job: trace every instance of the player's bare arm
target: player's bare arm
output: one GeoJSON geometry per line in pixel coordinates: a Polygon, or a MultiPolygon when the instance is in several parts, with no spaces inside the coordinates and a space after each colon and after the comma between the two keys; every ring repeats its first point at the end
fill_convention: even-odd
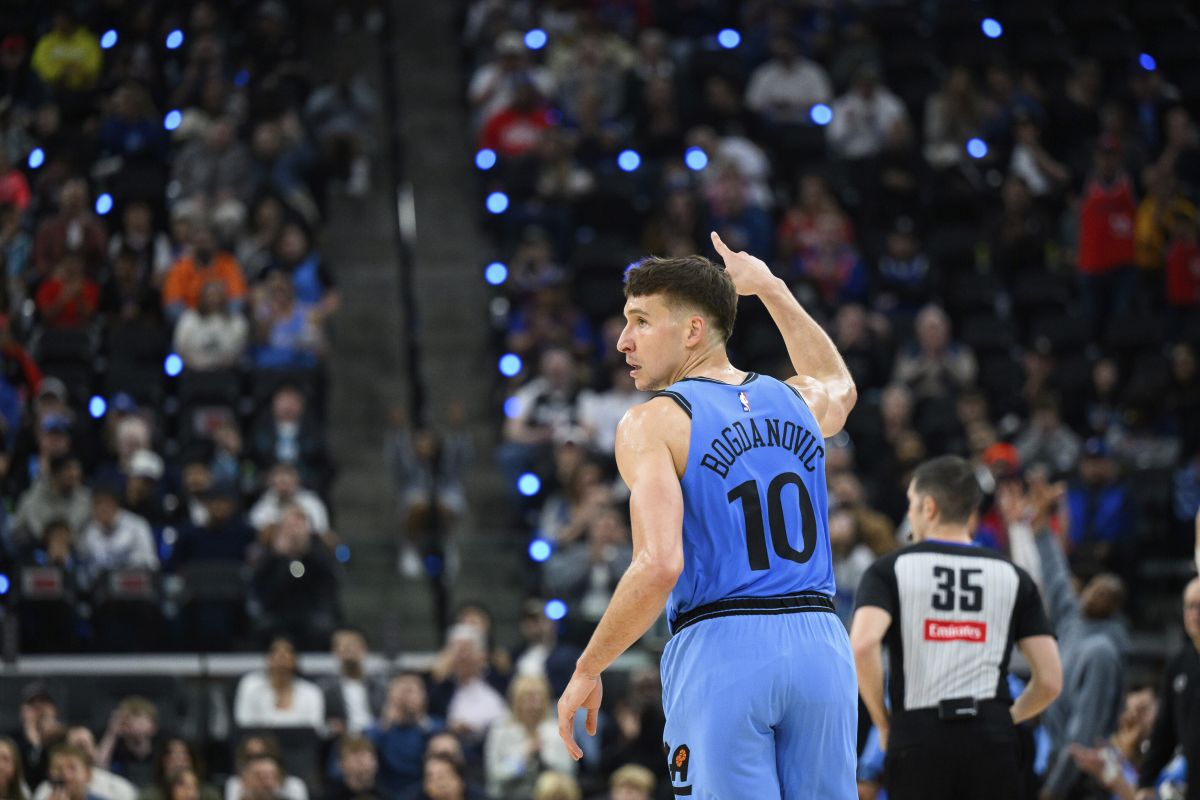
{"type": "Polygon", "coordinates": [[[801,306],[783,280],[773,275],[765,262],[745,252],[733,252],[714,231],[711,238],[739,295],[759,297],[775,322],[783,338],[796,375],[786,381],[798,389],[816,418],[825,437],[833,436],[841,430],[857,399],[857,391],[852,377],[831,339],[801,306]]]}
{"type": "Polygon", "coordinates": [[[892,615],[884,609],[873,606],[864,606],[855,612],[850,633],[851,646],[855,661],[860,695],[879,734],[880,749],[886,750],[890,726],[889,717],[884,698],[884,670],[882,656],[882,641],[892,621],[892,615]]]}
{"type": "Polygon", "coordinates": [[[1017,641],[1017,646],[1030,666],[1031,672],[1031,680],[1010,708],[1014,723],[1020,723],[1038,715],[1056,699],[1061,691],[1063,682],[1061,662],[1056,640],[1051,636],[1040,635],[1026,637],[1017,641]]]}
{"type": "Polygon", "coordinates": [[[661,397],[629,410],[619,425],[616,438],[616,461],[621,474],[629,488],[633,552],[631,565],[616,587],[608,607],[577,665],[576,670],[558,704],[559,734],[575,759],[583,757],[573,735],[573,719],[579,708],[587,709],[587,733],[595,735],[597,714],[602,695],[601,673],[622,653],[639,640],[660,615],[683,568],[682,526],[684,510],[680,476],[687,457],[689,420],[673,401],[661,397]]]}

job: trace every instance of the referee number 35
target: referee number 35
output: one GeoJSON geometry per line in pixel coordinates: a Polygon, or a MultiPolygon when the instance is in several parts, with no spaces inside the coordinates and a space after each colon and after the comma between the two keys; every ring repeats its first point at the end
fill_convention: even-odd
{"type": "Polygon", "coordinates": [[[983,587],[974,581],[982,574],[982,569],[968,568],[955,569],[943,566],[934,566],[933,577],[936,584],[936,590],[932,598],[932,608],[941,611],[951,611],[956,608],[961,611],[978,612],[982,610],[983,600],[983,587]]]}

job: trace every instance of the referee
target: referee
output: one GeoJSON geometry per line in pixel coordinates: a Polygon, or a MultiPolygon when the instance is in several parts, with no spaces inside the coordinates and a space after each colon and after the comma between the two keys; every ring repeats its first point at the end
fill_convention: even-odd
{"type": "Polygon", "coordinates": [[[1016,724],[1038,714],[1058,696],[1062,682],[1059,654],[1036,587],[1028,574],[997,553],[971,545],[970,523],[982,495],[970,464],[957,456],[942,456],[918,466],[908,489],[908,515],[915,543],[879,559],[861,578],[851,633],[860,692],[886,752],[884,783],[890,800],[1012,800],[1021,794],[1016,724]],[[1032,680],[1014,703],[1007,690],[1007,665],[1015,642],[1032,668],[1032,680]],[[888,645],[890,710],[885,705],[881,646],[888,645]]]}

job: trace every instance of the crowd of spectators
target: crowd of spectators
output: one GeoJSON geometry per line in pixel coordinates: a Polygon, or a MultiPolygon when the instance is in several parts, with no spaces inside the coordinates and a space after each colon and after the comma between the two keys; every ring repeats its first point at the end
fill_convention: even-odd
{"type": "Polygon", "coordinates": [[[305,647],[322,647],[339,620],[337,536],[328,504],[334,471],[324,437],[327,334],[340,305],[334,268],[319,247],[330,192],[364,193],[377,99],[360,74],[342,63],[318,70],[301,43],[308,6],[271,0],[219,3],[197,0],[184,3],[23,3],[6,9],[0,32],[0,360],[0,603],[16,599],[21,651],[230,649],[288,634],[305,647]]]}
{"type": "MultiPolygon", "coordinates": [[[[826,444],[839,609],[848,615],[862,570],[905,539],[905,492],[914,467],[927,457],[954,452],[972,460],[986,495],[977,538],[1027,566],[1046,592],[1061,640],[1068,686],[1038,730],[1042,797],[1079,797],[1101,785],[1094,744],[1110,734],[1133,778],[1154,715],[1141,684],[1154,679],[1169,650],[1200,515],[1200,259],[1197,243],[1200,172],[1198,17],[1184,2],[914,3],[508,3],[480,0],[467,4],[462,27],[465,92],[474,128],[480,214],[494,249],[486,257],[506,265],[491,305],[503,416],[497,459],[512,494],[513,525],[522,529],[540,573],[530,593],[556,600],[562,648],[584,645],[631,556],[626,495],[612,463],[613,434],[623,411],[647,398],[634,391],[614,342],[623,327],[621,275],[644,255],[713,254],[706,232],[764,259],[832,336],[856,379],[860,400],[843,433],[826,444]],[[1029,529],[1021,510],[1027,486],[1062,485],[1049,535],[1029,529]]],[[[760,304],[744,299],[729,351],[736,366],[782,377],[791,374],[782,342],[760,304]]],[[[876,796],[867,747],[861,796],[876,796]]]]}

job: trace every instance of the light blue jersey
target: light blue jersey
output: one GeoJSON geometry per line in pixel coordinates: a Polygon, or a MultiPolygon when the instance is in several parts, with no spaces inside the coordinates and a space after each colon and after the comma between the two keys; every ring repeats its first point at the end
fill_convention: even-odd
{"type": "Polygon", "coordinates": [[[702,378],[683,379],[659,393],[675,401],[692,418],[689,452],[682,484],[684,568],[668,604],[673,635],[662,656],[665,749],[674,794],[706,800],[809,800],[856,800],[857,687],[847,633],[833,611],[834,581],[828,531],[824,443],[816,420],[795,389],[775,379],[750,373],[738,386],[702,378]]]}

